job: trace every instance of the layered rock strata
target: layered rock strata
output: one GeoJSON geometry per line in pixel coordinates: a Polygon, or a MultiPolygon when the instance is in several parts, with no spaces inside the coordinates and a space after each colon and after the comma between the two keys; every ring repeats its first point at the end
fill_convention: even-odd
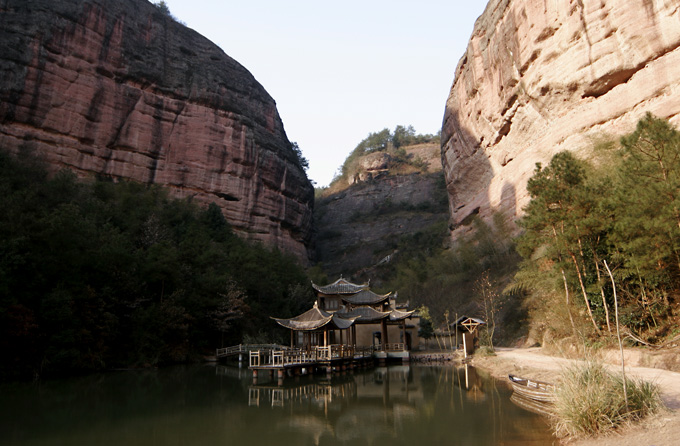
{"type": "Polygon", "coordinates": [[[359,158],[349,184],[336,183],[316,202],[314,214],[318,234],[316,238],[317,258],[329,277],[342,275],[361,281],[371,280],[373,286],[381,286],[385,271],[380,271],[383,266],[389,268],[391,263],[403,255],[399,250],[402,237],[418,237],[418,233],[437,232],[445,235],[448,218],[447,198],[440,161],[440,146],[434,142],[403,147],[402,160],[383,151],[370,153],[359,158]]]}
{"type": "Polygon", "coordinates": [[[311,240],[313,189],[287,138],[273,99],[248,71],[206,38],[177,22],[146,0],[0,0],[0,147],[16,152],[26,150],[42,154],[53,168],[71,168],[83,177],[93,174],[165,185],[176,197],[192,197],[200,203],[217,202],[236,233],[292,253],[307,261],[311,240]]]}
{"type": "Polygon", "coordinates": [[[446,106],[442,132],[442,161],[445,171],[453,226],[459,228],[469,215],[477,214],[487,218],[497,209],[513,219],[521,214],[528,198],[525,188],[537,162],[547,163],[556,152],[564,150],[578,151],[586,149],[599,139],[615,137],[633,130],[637,121],[647,112],[680,124],[680,5],[677,1],[659,0],[491,0],[475,25],[466,53],[458,64],[453,85],[446,106]]]}
{"type": "Polygon", "coordinates": [[[404,175],[387,175],[351,186],[345,190],[319,200],[315,212],[318,230],[317,243],[318,258],[329,277],[342,275],[360,280],[374,280],[373,285],[380,286],[379,274],[375,274],[372,268],[391,261],[394,255],[398,254],[397,245],[401,236],[411,236],[439,222],[445,226],[448,216],[444,196],[442,171],[434,173],[416,173],[404,175]]]}

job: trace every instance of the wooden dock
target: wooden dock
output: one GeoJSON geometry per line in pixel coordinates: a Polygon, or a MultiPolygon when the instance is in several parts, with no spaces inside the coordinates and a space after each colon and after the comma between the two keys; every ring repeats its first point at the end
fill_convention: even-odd
{"type": "Polygon", "coordinates": [[[238,344],[240,345],[216,349],[216,355],[217,359],[225,358],[244,355],[248,355],[250,351],[259,350],[285,350],[289,348],[278,344],[238,344]]]}
{"type": "Polygon", "coordinates": [[[282,379],[286,376],[293,376],[312,373],[322,370],[329,374],[335,371],[342,371],[372,364],[373,360],[373,348],[356,348],[346,345],[313,346],[311,350],[292,349],[288,348],[283,350],[273,349],[251,350],[249,354],[249,367],[253,372],[253,376],[255,380],[260,372],[269,372],[272,378],[275,372],[278,379],[282,379]]]}
{"type": "Polygon", "coordinates": [[[287,376],[296,376],[315,373],[322,371],[329,374],[361,367],[373,366],[376,361],[382,365],[389,359],[397,359],[402,362],[409,362],[410,355],[402,343],[373,347],[355,347],[350,345],[340,344],[324,346],[314,346],[308,349],[292,348],[274,344],[266,344],[250,345],[242,344],[217,350],[216,355],[218,359],[238,356],[240,364],[247,354],[249,368],[252,372],[255,381],[261,373],[268,373],[271,378],[277,377],[280,381],[287,376]]]}

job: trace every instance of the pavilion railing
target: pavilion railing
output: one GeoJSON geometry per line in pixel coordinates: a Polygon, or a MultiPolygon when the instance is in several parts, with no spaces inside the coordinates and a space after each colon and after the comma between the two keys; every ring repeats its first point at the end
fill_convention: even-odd
{"type": "Polygon", "coordinates": [[[240,344],[234,346],[216,349],[216,357],[220,358],[221,357],[230,356],[238,354],[245,353],[255,350],[285,350],[289,348],[289,347],[284,346],[276,344],[240,344]]]}
{"type": "Polygon", "coordinates": [[[349,345],[337,344],[336,345],[320,346],[316,346],[309,350],[289,348],[277,350],[268,349],[250,350],[249,357],[249,361],[250,367],[269,367],[278,368],[293,365],[299,365],[322,361],[328,361],[342,359],[352,359],[360,355],[359,357],[368,357],[373,354],[371,347],[359,349],[349,345]]]}
{"type": "Polygon", "coordinates": [[[354,353],[354,357],[357,358],[368,358],[372,357],[374,352],[374,348],[372,347],[356,347],[354,353]]]}
{"type": "Polygon", "coordinates": [[[391,352],[399,352],[406,351],[405,344],[406,343],[389,343],[385,344],[381,344],[377,346],[373,347],[378,351],[391,352]]]}

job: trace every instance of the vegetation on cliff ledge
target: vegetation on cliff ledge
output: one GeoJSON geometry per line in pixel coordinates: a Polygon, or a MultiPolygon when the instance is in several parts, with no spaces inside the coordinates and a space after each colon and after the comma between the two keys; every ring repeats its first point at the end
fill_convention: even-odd
{"type": "Polygon", "coordinates": [[[69,170],[50,176],[32,155],[15,157],[0,151],[0,270],[0,377],[43,376],[121,367],[150,366],[186,361],[211,353],[222,344],[241,342],[244,336],[257,337],[263,329],[268,339],[275,339],[278,334],[268,315],[290,316],[301,312],[313,299],[304,271],[289,255],[244,241],[233,233],[216,204],[204,209],[188,200],[172,200],[162,188],[126,181],[115,183],[107,179],[80,183],[69,170]]]}
{"type": "Polygon", "coordinates": [[[402,173],[417,170],[427,171],[425,160],[413,156],[406,151],[405,147],[427,143],[439,143],[440,134],[417,134],[413,126],[407,126],[397,125],[393,132],[386,128],[378,132],[372,132],[358,144],[346,159],[333,180],[326,193],[336,192],[354,182],[354,178],[362,169],[360,161],[367,155],[380,152],[390,155],[390,171],[402,173]]]}

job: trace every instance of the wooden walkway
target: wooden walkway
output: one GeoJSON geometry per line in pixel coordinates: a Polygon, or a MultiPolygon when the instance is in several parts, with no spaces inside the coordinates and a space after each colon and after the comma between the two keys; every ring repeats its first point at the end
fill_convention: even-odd
{"type": "Polygon", "coordinates": [[[251,351],[258,350],[284,350],[288,349],[288,347],[276,344],[238,344],[240,345],[216,349],[216,356],[218,359],[225,358],[247,354],[251,351]]]}
{"type": "Polygon", "coordinates": [[[328,374],[334,371],[346,370],[361,365],[366,365],[373,360],[373,348],[356,348],[346,345],[315,346],[310,350],[293,349],[277,350],[251,350],[249,354],[249,367],[253,372],[253,377],[257,378],[258,372],[267,371],[272,375],[276,371],[278,378],[282,378],[286,375],[299,375],[305,373],[312,373],[320,369],[325,370],[328,374]]]}
{"type": "Polygon", "coordinates": [[[342,371],[364,366],[373,366],[375,359],[382,364],[389,358],[395,358],[407,363],[410,356],[402,344],[398,343],[375,347],[357,347],[341,344],[325,346],[315,346],[305,350],[273,344],[240,345],[218,349],[216,355],[218,359],[238,356],[241,363],[247,353],[249,368],[253,374],[253,379],[257,379],[259,373],[266,372],[272,377],[277,376],[280,381],[286,376],[295,376],[312,373],[322,370],[329,374],[336,371],[342,371]]]}

